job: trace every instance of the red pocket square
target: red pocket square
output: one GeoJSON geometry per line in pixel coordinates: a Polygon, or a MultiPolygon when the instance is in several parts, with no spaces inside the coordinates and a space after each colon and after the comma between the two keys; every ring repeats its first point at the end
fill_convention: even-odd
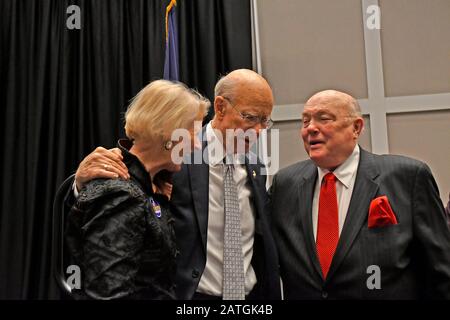
{"type": "Polygon", "coordinates": [[[397,219],[392,209],[386,196],[381,196],[372,200],[369,210],[368,225],[369,228],[381,227],[389,225],[393,225],[398,224],[397,219]]]}

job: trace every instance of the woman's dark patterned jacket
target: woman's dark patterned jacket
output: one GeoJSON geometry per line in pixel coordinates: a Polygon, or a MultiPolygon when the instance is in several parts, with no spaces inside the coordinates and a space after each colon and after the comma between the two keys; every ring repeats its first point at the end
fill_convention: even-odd
{"type": "Polygon", "coordinates": [[[127,140],[120,140],[119,145],[131,178],[127,180],[115,179],[97,179],[88,183],[81,191],[67,218],[66,231],[66,243],[74,262],[80,266],[82,273],[82,287],[79,293],[81,298],[106,299],[124,298],[129,299],[173,299],[176,247],[168,199],[164,196],[153,193],[152,184],[148,173],[136,157],[128,152],[127,148],[131,147],[131,142],[127,140]]]}

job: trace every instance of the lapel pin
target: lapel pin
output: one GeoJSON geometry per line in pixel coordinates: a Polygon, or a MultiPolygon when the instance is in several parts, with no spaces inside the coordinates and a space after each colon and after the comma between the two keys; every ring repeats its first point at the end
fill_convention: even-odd
{"type": "Polygon", "coordinates": [[[150,198],[150,202],[152,207],[152,209],[158,219],[159,218],[161,217],[161,208],[158,202],[156,201],[152,198],[150,198]]]}
{"type": "Polygon", "coordinates": [[[253,169],[252,172],[253,178],[256,178],[256,173],[253,169]]]}

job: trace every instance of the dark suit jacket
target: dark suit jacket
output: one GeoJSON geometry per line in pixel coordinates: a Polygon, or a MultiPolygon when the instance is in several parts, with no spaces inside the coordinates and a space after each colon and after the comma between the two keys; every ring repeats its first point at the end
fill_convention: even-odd
{"type": "MultiPolygon", "coordinates": [[[[208,220],[209,190],[209,166],[205,163],[200,164],[183,164],[181,171],[173,175],[173,188],[171,202],[171,209],[175,222],[175,228],[177,243],[180,253],[177,260],[176,293],[178,299],[191,299],[197,288],[206,263],[206,248],[208,220]]],[[[255,210],[255,236],[252,263],[257,279],[257,283],[251,295],[254,299],[280,299],[281,294],[278,267],[278,259],[275,246],[268,221],[269,207],[269,202],[265,186],[266,176],[260,175],[262,164],[246,164],[248,177],[251,183],[252,199],[255,210]]],[[[207,142],[203,141],[203,150],[195,150],[191,156],[191,163],[194,163],[193,159],[202,159],[207,142]]],[[[203,139],[206,140],[205,127],[203,133],[203,139]]]]}
{"type": "Polygon", "coordinates": [[[446,207],[445,206],[445,210],[447,217],[447,221],[450,229],[450,193],[449,195],[449,200],[446,207]]]}
{"type": "Polygon", "coordinates": [[[423,163],[406,157],[387,155],[380,156],[361,150],[360,160],[353,192],[346,219],[330,269],[327,279],[323,279],[317,255],[312,226],[312,201],[317,175],[317,168],[311,160],[300,162],[282,170],[275,176],[271,190],[273,230],[280,258],[280,270],[286,299],[383,299],[450,298],[450,235],[444,214],[444,210],[435,181],[427,165],[423,163]],[[386,195],[398,220],[398,225],[368,229],[368,214],[370,202],[379,195],[386,195]],[[381,289],[370,290],[367,285],[368,278],[375,273],[367,268],[372,265],[380,267],[381,281],[381,289]]]}

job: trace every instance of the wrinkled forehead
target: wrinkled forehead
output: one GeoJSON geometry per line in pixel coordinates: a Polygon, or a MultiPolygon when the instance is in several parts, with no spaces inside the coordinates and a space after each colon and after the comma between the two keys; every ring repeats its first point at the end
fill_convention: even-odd
{"type": "Polygon", "coordinates": [[[328,97],[319,97],[317,98],[312,98],[308,100],[304,106],[303,114],[327,113],[336,114],[336,115],[341,114],[347,114],[351,112],[350,102],[345,99],[336,98],[328,97]]]}
{"type": "Polygon", "coordinates": [[[273,106],[273,100],[269,97],[262,95],[254,94],[252,95],[242,96],[238,99],[236,99],[236,103],[239,107],[242,112],[247,112],[269,116],[271,114],[273,106]]]}

